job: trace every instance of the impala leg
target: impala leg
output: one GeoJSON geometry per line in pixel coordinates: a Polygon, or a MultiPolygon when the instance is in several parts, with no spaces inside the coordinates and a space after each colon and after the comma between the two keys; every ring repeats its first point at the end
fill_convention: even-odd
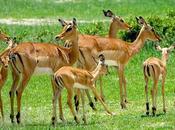
{"type": "Polygon", "coordinates": [[[10,98],[11,110],[10,118],[12,123],[14,123],[14,93],[18,85],[20,78],[20,74],[14,70],[12,70],[13,82],[12,87],[11,85],[11,89],[9,93],[10,98]]]}
{"type": "Polygon", "coordinates": [[[153,116],[155,116],[156,110],[156,102],[157,90],[157,86],[158,80],[154,80],[153,87],[151,91],[152,95],[152,112],[153,116]]]}
{"type": "Polygon", "coordinates": [[[89,101],[89,104],[92,109],[96,111],[97,110],[93,102],[89,93],[89,90],[85,90],[87,96],[89,101]]]}
{"type": "MultiPolygon", "coordinates": [[[[61,92],[58,94],[58,96],[59,110],[59,118],[64,122],[65,122],[64,115],[63,117],[62,105],[61,92]]],[[[53,76],[52,75],[51,80],[53,92],[53,97],[55,94],[56,89],[57,91],[57,85],[55,84],[53,76]]],[[[60,91],[61,91],[61,90],[60,89],[60,91]]]]}
{"type": "Polygon", "coordinates": [[[55,89],[52,101],[53,106],[53,110],[52,121],[52,125],[55,126],[57,120],[56,111],[56,104],[58,99],[58,95],[59,95],[61,91],[60,90],[55,88],[55,89]]]}
{"type": "Polygon", "coordinates": [[[84,90],[82,90],[81,93],[81,97],[83,110],[83,116],[82,120],[84,121],[84,124],[87,124],[86,116],[85,109],[85,103],[84,94],[84,90]]]}
{"type": "Polygon", "coordinates": [[[162,80],[162,92],[163,104],[163,109],[164,113],[166,113],[165,102],[165,77],[163,77],[162,80]]]}
{"type": "Polygon", "coordinates": [[[0,91],[0,108],[2,119],[4,122],[4,118],[3,107],[3,103],[1,97],[2,99],[1,92],[1,88],[0,91]]]}
{"type": "Polygon", "coordinates": [[[95,96],[96,98],[97,96],[97,98],[101,103],[107,112],[108,114],[112,115],[112,112],[110,112],[107,106],[103,101],[99,95],[98,94],[96,89],[94,85],[92,86],[91,87],[92,91],[95,96]]]}
{"type": "Polygon", "coordinates": [[[103,87],[101,86],[103,86],[102,77],[101,75],[99,79],[100,81],[100,95],[103,101],[105,102],[105,99],[103,91],[103,87]]]}
{"type": "MultiPolygon", "coordinates": [[[[94,99],[97,103],[97,97],[94,96],[94,99]]],[[[95,81],[95,86],[97,89],[97,81],[95,81]]]]}
{"type": "Polygon", "coordinates": [[[145,88],[146,102],[146,115],[149,115],[149,105],[148,92],[148,77],[144,76],[146,77],[144,77],[146,85],[145,83],[145,88]]]}
{"type": "Polygon", "coordinates": [[[127,81],[126,83],[126,79],[123,73],[123,79],[124,91],[124,102],[127,103],[128,103],[127,94],[127,90],[126,85],[127,81]]]}
{"type": "Polygon", "coordinates": [[[16,93],[17,99],[17,113],[16,117],[18,125],[20,123],[20,119],[21,113],[20,115],[21,107],[21,98],[24,90],[27,85],[28,82],[31,76],[31,75],[23,73],[22,78],[21,84],[20,85],[17,89],[16,93]]]}
{"type": "Polygon", "coordinates": [[[124,101],[123,89],[122,84],[123,86],[123,79],[124,75],[123,77],[124,72],[124,68],[120,66],[119,69],[118,74],[119,72],[118,76],[119,74],[119,79],[120,93],[120,97],[121,107],[122,109],[127,107],[126,106],[126,105],[124,101]]]}
{"type": "Polygon", "coordinates": [[[61,122],[66,122],[66,121],[63,114],[62,104],[62,100],[61,91],[59,95],[58,95],[59,109],[59,118],[63,121],[61,122]]]}
{"type": "Polygon", "coordinates": [[[80,89],[75,89],[76,96],[75,94],[74,99],[75,106],[77,113],[79,110],[79,104],[80,92],[81,94],[80,89]]]}
{"type": "Polygon", "coordinates": [[[79,120],[73,108],[72,101],[73,91],[70,87],[70,89],[67,89],[68,94],[67,97],[67,102],[71,112],[73,114],[74,118],[74,121],[75,119],[76,123],[79,123],[79,120]]]}

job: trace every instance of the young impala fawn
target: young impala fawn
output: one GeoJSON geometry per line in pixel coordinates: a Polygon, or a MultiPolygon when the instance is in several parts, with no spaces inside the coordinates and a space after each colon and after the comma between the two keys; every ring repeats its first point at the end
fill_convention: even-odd
{"type": "MultiPolygon", "coordinates": [[[[77,64],[78,64],[78,68],[87,69],[85,70],[91,71],[95,69],[97,65],[97,61],[98,55],[97,57],[98,48],[98,44],[95,38],[100,36],[89,35],[79,34],[79,38],[78,42],[79,48],[79,56],[77,64]]],[[[116,38],[116,33],[120,30],[128,30],[131,28],[123,19],[118,16],[115,15],[112,11],[108,10],[107,11],[103,10],[103,12],[106,17],[110,17],[112,20],[110,24],[110,26],[109,30],[108,37],[112,38],[116,38]]],[[[102,88],[102,79],[100,76],[100,94],[103,100],[104,100],[104,96],[102,88]]],[[[95,109],[94,105],[87,91],[86,91],[89,99],[90,103],[89,103],[92,108],[95,109]]],[[[75,95],[76,108],[78,111],[78,105],[79,103],[78,98],[76,98],[80,93],[76,96],[75,95]]],[[[68,24],[63,20],[59,19],[59,21],[62,25],[63,27],[68,24]]],[[[68,42],[67,41],[65,46],[70,46],[70,43],[68,42]]]]}
{"type": "Polygon", "coordinates": [[[0,32],[0,40],[5,41],[8,45],[8,46],[2,53],[1,51],[0,58],[0,66],[1,64],[0,73],[0,110],[2,118],[4,121],[3,107],[3,103],[1,93],[3,87],[7,79],[8,71],[9,55],[11,48],[13,48],[15,45],[12,39],[10,39],[10,37],[5,34],[0,32]]]}
{"type": "Polygon", "coordinates": [[[10,94],[11,112],[10,116],[12,124],[14,121],[14,93],[16,90],[17,102],[17,116],[16,114],[17,123],[20,123],[21,102],[21,98],[24,90],[26,87],[28,82],[33,74],[43,74],[43,73],[51,75],[63,66],[67,66],[72,65],[75,63],[78,58],[78,34],[76,24],[76,20],[74,17],[73,21],[63,28],[62,32],[56,37],[57,39],[68,40],[73,43],[71,48],[65,48],[55,44],[43,43],[38,43],[28,42],[22,43],[17,46],[11,50],[10,57],[10,63],[12,67],[12,71],[13,83],[11,89],[9,93],[10,94]],[[20,81],[20,77],[22,78],[20,81]]]}
{"type": "MultiPolygon", "coordinates": [[[[56,85],[55,88],[55,93],[53,99],[53,111],[52,124],[55,124],[56,120],[56,104],[58,96],[61,94],[61,90],[65,87],[67,90],[68,95],[67,96],[67,102],[76,122],[79,123],[76,113],[73,108],[72,103],[73,90],[74,88],[85,89],[91,89],[94,94],[104,107],[107,112],[112,115],[112,114],[108,109],[106,105],[98,94],[94,84],[98,77],[101,75],[105,74],[107,70],[107,66],[104,64],[105,60],[103,55],[100,55],[99,58],[100,59],[98,64],[94,71],[90,71],[92,72],[82,69],[74,68],[69,66],[65,66],[59,69],[54,75],[54,84],[56,85]]],[[[85,124],[86,122],[85,110],[84,105],[84,99],[82,96],[83,112],[83,120],[85,124]]],[[[62,109],[61,107],[60,109],[62,109]]]]}
{"type": "Polygon", "coordinates": [[[152,112],[153,116],[155,116],[156,110],[157,105],[156,104],[157,96],[158,86],[158,82],[160,78],[162,83],[162,88],[163,106],[163,111],[166,112],[165,103],[165,90],[164,92],[165,87],[166,69],[166,61],[168,60],[169,52],[171,52],[175,47],[175,45],[173,45],[168,48],[162,48],[159,46],[156,47],[157,50],[162,52],[162,57],[163,58],[159,59],[155,57],[151,57],[146,60],[143,64],[143,68],[144,78],[146,85],[145,85],[146,103],[146,114],[149,115],[149,107],[148,90],[148,82],[149,78],[152,78],[153,80],[153,86],[151,90],[152,104],[152,112]]]}

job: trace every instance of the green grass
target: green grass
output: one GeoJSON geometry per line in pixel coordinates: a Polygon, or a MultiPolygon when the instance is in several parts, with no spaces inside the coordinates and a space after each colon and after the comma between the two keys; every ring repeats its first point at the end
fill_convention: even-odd
{"type": "Polygon", "coordinates": [[[109,9],[113,10],[116,14],[123,16],[140,16],[138,15],[147,16],[165,16],[166,13],[171,10],[174,10],[175,1],[173,0],[119,0],[75,0],[71,2],[56,3],[57,0],[0,0],[0,18],[19,18],[17,19],[26,18],[55,18],[61,17],[69,19],[70,18],[75,17],[82,20],[94,20],[103,19],[102,10],[105,9],[109,9]]]}
{"type": "MultiPolygon", "coordinates": [[[[127,105],[127,109],[123,111],[120,107],[119,98],[119,93],[118,76],[113,68],[110,68],[110,75],[107,75],[104,79],[104,90],[106,102],[109,107],[111,111],[115,112],[118,115],[112,116],[107,115],[102,106],[98,101],[96,104],[97,112],[92,111],[88,104],[86,99],[86,104],[87,118],[88,124],[84,125],[82,120],[78,126],[74,121],[66,102],[66,90],[63,91],[63,105],[65,118],[67,119],[67,123],[63,124],[59,119],[56,129],[78,129],[118,129],[122,130],[131,129],[135,130],[146,129],[171,129],[169,130],[175,129],[175,108],[174,104],[175,98],[175,89],[174,85],[175,69],[175,54],[174,52],[170,55],[168,63],[168,73],[166,81],[166,105],[167,111],[166,115],[162,115],[155,117],[142,117],[142,115],[145,115],[145,106],[144,83],[142,69],[142,64],[145,59],[151,56],[156,56],[160,57],[160,53],[155,51],[153,48],[153,42],[147,42],[145,46],[140,53],[133,58],[128,64],[126,68],[125,74],[127,79],[127,87],[129,103],[127,105]]],[[[5,118],[5,122],[0,124],[0,129],[54,129],[51,125],[52,107],[52,92],[50,80],[50,76],[33,76],[24,92],[22,99],[21,119],[22,125],[16,125],[18,124],[11,125],[9,117],[10,111],[9,96],[8,92],[9,92],[12,81],[9,71],[9,77],[2,91],[2,95],[4,103],[5,118]]],[[[55,42],[53,38],[60,31],[60,26],[52,25],[54,26],[13,26],[1,25],[2,30],[3,30],[12,36],[17,36],[19,41],[30,41],[55,42]]],[[[81,24],[79,27],[79,31],[86,34],[90,30],[94,30],[96,26],[91,24],[85,25],[81,24]]],[[[162,114],[162,108],[161,87],[159,86],[158,98],[157,107],[157,113],[162,114]]],[[[108,24],[104,24],[104,29],[98,34],[105,35],[107,31],[108,24]]],[[[1,41],[0,45],[2,45],[1,52],[6,46],[1,41]]],[[[79,117],[83,116],[82,115],[82,111],[80,111],[79,117]]]]}

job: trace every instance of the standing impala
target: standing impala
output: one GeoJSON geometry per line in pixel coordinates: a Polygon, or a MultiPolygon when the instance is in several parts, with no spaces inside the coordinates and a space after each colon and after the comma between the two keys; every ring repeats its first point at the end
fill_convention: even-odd
{"type": "Polygon", "coordinates": [[[8,43],[8,47],[2,52],[1,51],[0,58],[0,66],[1,64],[0,73],[0,108],[2,119],[4,120],[3,108],[3,104],[1,95],[1,91],[7,79],[8,72],[9,56],[9,55],[11,48],[13,48],[15,45],[12,39],[10,39],[10,37],[3,33],[0,33],[0,40],[4,41],[8,43]]]}
{"type": "Polygon", "coordinates": [[[128,62],[131,58],[132,57],[140,51],[144,45],[144,44],[147,39],[155,41],[159,41],[160,39],[160,37],[156,34],[154,30],[150,25],[146,23],[144,19],[140,16],[138,19],[136,16],[136,19],[139,25],[143,26],[142,27],[139,34],[136,39],[133,43],[129,43],[125,41],[119,40],[121,39],[105,38],[96,38],[96,39],[98,43],[98,48],[95,49],[98,50],[98,54],[102,54],[104,55],[106,60],[106,64],[108,64],[108,66],[118,66],[119,83],[120,89],[120,99],[121,107],[123,108],[127,107],[126,106],[125,102],[127,101],[126,84],[126,80],[124,74],[125,67],[128,62]]]}
{"type": "Polygon", "coordinates": [[[169,52],[171,52],[175,47],[175,45],[173,45],[168,48],[162,48],[159,46],[156,47],[157,50],[162,52],[162,57],[163,58],[159,59],[155,57],[151,57],[146,60],[143,64],[143,68],[144,78],[146,85],[145,85],[146,103],[146,110],[147,110],[146,114],[149,115],[149,108],[148,91],[148,81],[150,77],[153,79],[153,86],[151,90],[152,102],[152,112],[153,116],[155,116],[156,110],[157,105],[156,104],[157,96],[158,86],[158,82],[160,78],[162,83],[162,88],[163,106],[163,111],[166,112],[165,103],[165,93],[164,91],[165,87],[166,69],[166,61],[168,60],[169,52]]]}
{"type": "MultiPolygon", "coordinates": [[[[98,44],[96,40],[97,36],[98,37],[100,36],[89,35],[79,34],[79,38],[78,42],[79,48],[79,58],[77,64],[78,64],[78,68],[87,69],[85,70],[91,71],[95,69],[97,64],[97,60],[96,57],[99,50],[98,49],[98,44]]],[[[108,37],[112,38],[116,38],[116,33],[120,30],[118,29],[128,30],[131,28],[123,19],[118,16],[115,15],[112,11],[108,10],[107,11],[103,10],[104,15],[107,17],[113,18],[112,19],[109,30],[108,37]]],[[[104,96],[102,88],[102,79],[100,75],[100,88],[101,92],[100,94],[102,99],[104,100],[104,96]]],[[[89,102],[90,106],[94,109],[95,108],[93,103],[88,93],[87,93],[90,103],[89,102]]],[[[62,25],[63,27],[69,24],[64,21],[65,20],[59,19],[59,21],[62,25]]],[[[76,105],[78,109],[78,100],[75,95],[76,105]]],[[[69,41],[68,43],[67,41],[65,46],[70,46],[69,41]]]]}
{"type": "Polygon", "coordinates": [[[22,43],[17,46],[13,48],[10,54],[10,61],[12,68],[13,83],[11,89],[9,93],[10,94],[11,110],[10,119],[11,117],[11,122],[14,122],[14,93],[16,90],[17,102],[17,116],[16,114],[17,123],[20,123],[21,102],[21,100],[22,94],[28,82],[33,74],[40,74],[44,73],[52,75],[56,71],[63,66],[68,65],[66,66],[72,65],[75,63],[78,58],[78,33],[76,29],[76,19],[74,18],[71,24],[70,22],[69,25],[64,27],[62,33],[55,38],[59,39],[68,40],[73,43],[71,48],[66,48],[58,46],[58,45],[46,43],[38,43],[28,42],[22,43]],[[19,83],[19,87],[17,88],[18,83],[19,83]],[[20,77],[22,78],[20,81],[20,77]]]}
{"type": "MultiPolygon", "coordinates": [[[[105,74],[107,71],[107,66],[104,64],[105,60],[103,55],[100,55],[99,58],[100,59],[98,64],[96,68],[91,72],[83,69],[79,69],[68,66],[65,66],[59,69],[54,75],[55,95],[54,93],[53,100],[53,111],[52,124],[55,125],[56,121],[56,102],[58,97],[61,93],[61,90],[65,87],[67,90],[68,95],[67,96],[67,102],[76,122],[79,123],[79,120],[73,107],[72,104],[73,88],[86,89],[91,89],[97,98],[102,104],[107,112],[112,115],[112,114],[108,109],[106,105],[98,94],[96,89],[95,86],[95,82],[99,76],[105,74]]],[[[86,125],[86,120],[84,102],[84,96],[82,96],[83,112],[83,120],[86,125]]],[[[61,107],[60,109],[62,109],[61,107]]]]}

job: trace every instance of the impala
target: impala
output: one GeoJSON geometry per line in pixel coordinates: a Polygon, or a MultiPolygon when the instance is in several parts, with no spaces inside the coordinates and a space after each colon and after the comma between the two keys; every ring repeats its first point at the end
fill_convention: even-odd
{"type": "Polygon", "coordinates": [[[162,48],[159,46],[156,47],[157,50],[162,52],[162,58],[160,59],[155,57],[151,57],[144,61],[143,66],[144,79],[146,84],[145,86],[146,102],[146,110],[147,110],[146,114],[149,115],[149,107],[148,90],[148,84],[149,78],[152,78],[153,80],[153,86],[151,90],[152,104],[152,112],[153,116],[155,116],[156,110],[157,105],[156,104],[157,96],[158,86],[158,82],[160,78],[162,83],[162,88],[163,106],[163,110],[166,114],[165,101],[165,93],[164,88],[165,90],[165,85],[166,71],[166,61],[168,60],[169,52],[171,52],[175,47],[175,45],[173,45],[168,48],[162,48]]]}
{"type": "Polygon", "coordinates": [[[4,121],[3,107],[3,103],[1,93],[1,91],[7,79],[8,71],[9,58],[9,54],[11,49],[12,48],[16,45],[10,37],[3,33],[0,33],[0,40],[5,41],[8,45],[8,46],[2,53],[1,51],[0,58],[0,66],[1,64],[0,73],[0,109],[2,118],[4,121]]]}
{"type": "MultiPolygon", "coordinates": [[[[98,57],[97,54],[99,50],[98,49],[98,44],[96,40],[97,36],[98,37],[100,36],[87,35],[79,34],[79,38],[78,42],[79,48],[79,58],[77,64],[79,69],[80,68],[85,69],[89,71],[91,71],[95,69],[97,65],[97,61],[96,57],[98,57]]],[[[118,16],[115,15],[112,11],[108,10],[107,11],[103,10],[104,15],[107,17],[113,18],[112,19],[109,30],[108,37],[112,38],[116,38],[116,33],[120,30],[118,29],[129,30],[131,27],[126,23],[125,23],[123,19],[118,16]]],[[[104,96],[102,88],[102,79],[100,76],[100,94],[103,100],[104,100],[104,96]]],[[[88,97],[90,106],[94,109],[95,109],[94,105],[90,97],[88,92],[86,90],[88,97]]],[[[64,21],[65,20],[59,19],[59,21],[62,25],[63,27],[69,24],[64,21]]],[[[79,103],[78,98],[76,98],[79,94],[76,97],[75,95],[76,108],[78,111],[78,105],[79,103]]],[[[70,46],[70,43],[68,42],[66,42],[65,46],[70,46]]]]}
{"type": "Polygon", "coordinates": [[[43,74],[43,73],[51,75],[63,66],[68,65],[66,66],[72,65],[75,63],[78,58],[78,33],[76,29],[76,19],[74,18],[71,24],[70,22],[69,25],[64,27],[62,33],[58,36],[56,37],[57,39],[68,40],[73,43],[71,48],[65,48],[58,45],[46,43],[38,43],[28,42],[22,43],[17,46],[11,50],[10,57],[10,63],[12,67],[13,84],[9,93],[10,94],[11,110],[10,119],[11,117],[11,122],[14,122],[14,93],[16,90],[17,102],[17,116],[16,114],[17,123],[20,123],[21,102],[21,98],[24,90],[27,85],[28,82],[33,74],[43,74]],[[22,78],[20,81],[20,77],[22,78]]]}
{"type": "Polygon", "coordinates": [[[139,25],[143,26],[142,27],[139,34],[136,39],[133,43],[129,43],[125,41],[119,40],[121,39],[105,38],[96,38],[96,39],[98,43],[98,48],[95,49],[98,50],[98,55],[101,54],[102,54],[105,56],[106,60],[106,64],[109,66],[117,66],[118,70],[119,79],[120,93],[120,103],[122,108],[126,108],[127,97],[126,88],[126,80],[124,74],[125,67],[129,60],[140,51],[144,44],[147,39],[155,41],[159,41],[160,39],[160,38],[155,32],[153,28],[148,24],[147,24],[145,20],[140,16],[138,19],[136,16],[136,19],[139,25]]]}
{"type": "MultiPolygon", "coordinates": [[[[100,55],[99,58],[100,59],[98,64],[96,68],[92,72],[82,69],[74,68],[69,66],[65,66],[61,68],[54,74],[54,78],[55,92],[53,99],[53,111],[52,124],[55,125],[56,121],[56,104],[58,96],[61,94],[61,90],[65,87],[67,90],[68,95],[67,96],[67,102],[69,106],[70,110],[74,117],[74,119],[78,124],[79,122],[79,120],[73,108],[72,104],[73,88],[86,89],[91,89],[94,94],[104,107],[107,112],[112,115],[112,114],[108,109],[106,105],[98,94],[94,84],[98,77],[101,75],[105,74],[107,70],[107,66],[104,64],[105,60],[103,55],[100,55]]],[[[83,112],[83,120],[85,124],[86,122],[85,110],[84,105],[84,96],[82,96],[83,112]]]]}

